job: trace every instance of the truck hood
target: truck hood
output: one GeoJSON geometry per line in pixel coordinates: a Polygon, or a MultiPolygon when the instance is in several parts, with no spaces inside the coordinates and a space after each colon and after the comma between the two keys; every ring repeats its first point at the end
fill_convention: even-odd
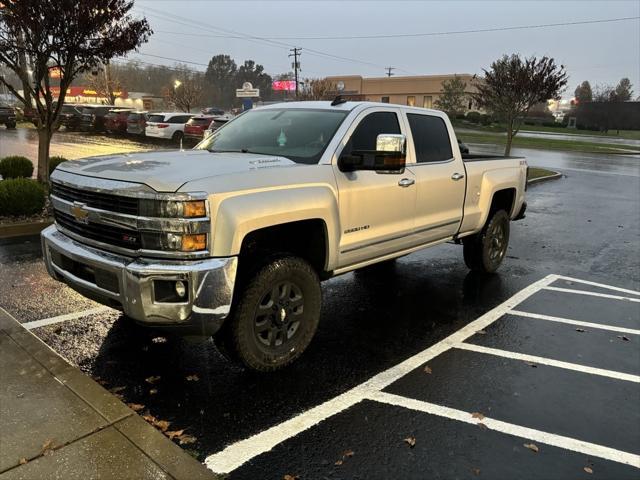
{"type": "Polygon", "coordinates": [[[146,184],[158,192],[174,192],[187,182],[208,177],[239,173],[265,168],[292,167],[299,165],[284,157],[243,153],[212,153],[205,150],[190,150],[184,151],[172,150],[90,157],[61,163],[57,168],[66,172],[87,176],[146,184]]]}

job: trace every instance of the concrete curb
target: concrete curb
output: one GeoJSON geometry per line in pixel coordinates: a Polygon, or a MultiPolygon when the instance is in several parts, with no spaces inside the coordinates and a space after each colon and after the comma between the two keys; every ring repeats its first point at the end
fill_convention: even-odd
{"type": "Polygon", "coordinates": [[[10,440],[20,454],[5,459],[0,474],[0,479],[29,478],[151,478],[216,480],[217,476],[148,423],[111,393],[65,360],[0,307],[0,339],[15,346],[4,351],[7,369],[13,369],[16,361],[19,369],[28,370],[27,364],[32,366],[32,371],[39,371],[38,380],[46,377],[53,380],[43,384],[39,396],[31,391],[28,384],[34,378],[27,376],[16,376],[7,371],[1,372],[5,389],[22,392],[14,401],[9,395],[3,405],[4,412],[11,412],[18,427],[27,423],[20,416],[26,403],[33,412],[46,410],[63,396],[69,406],[61,410],[63,418],[57,418],[54,423],[48,420],[26,432],[0,432],[0,444],[10,440]],[[72,403],[99,420],[94,430],[68,436],[53,448],[55,456],[42,451],[40,436],[61,440],[65,433],[52,427],[76,422],[77,429],[94,427],[89,425],[78,424],[79,420],[70,412],[72,403]],[[21,356],[14,361],[11,356],[12,350],[21,356]],[[12,408],[12,401],[19,402],[12,408]],[[57,385],[53,391],[51,384],[57,385]]]}
{"type": "Polygon", "coordinates": [[[564,174],[558,172],[554,174],[533,179],[527,180],[527,185],[532,185],[545,182],[547,181],[554,180],[561,178],[564,174]]]}
{"type": "Polygon", "coordinates": [[[34,222],[25,222],[12,224],[0,225],[0,239],[34,235],[38,234],[45,228],[53,223],[53,218],[34,222]]]}

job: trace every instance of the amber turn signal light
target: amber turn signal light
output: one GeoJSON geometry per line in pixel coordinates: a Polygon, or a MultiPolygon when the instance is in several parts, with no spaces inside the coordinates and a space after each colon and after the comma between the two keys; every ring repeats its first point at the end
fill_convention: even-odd
{"type": "Polygon", "coordinates": [[[201,217],[206,216],[206,210],[205,201],[187,201],[189,202],[184,202],[183,207],[183,217],[201,217]]]}
{"type": "Polygon", "coordinates": [[[206,249],[206,234],[187,234],[182,236],[182,241],[181,250],[186,252],[204,250],[206,249]]]}

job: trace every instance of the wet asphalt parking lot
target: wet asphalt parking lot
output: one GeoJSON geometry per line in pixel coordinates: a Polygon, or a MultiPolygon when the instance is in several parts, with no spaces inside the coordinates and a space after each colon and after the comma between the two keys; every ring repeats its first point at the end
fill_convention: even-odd
{"type": "Polygon", "coordinates": [[[318,334],[304,356],[288,370],[271,375],[258,375],[230,366],[210,343],[194,344],[170,338],[147,336],[115,311],[100,307],[46,276],[37,238],[0,241],[0,304],[58,352],[131,404],[143,405],[139,413],[171,422],[170,430],[184,430],[196,440],[180,445],[216,471],[232,478],[404,478],[634,478],[640,477],[640,304],[637,292],[640,288],[640,158],[631,156],[606,156],[527,150],[514,153],[527,155],[531,165],[557,167],[566,177],[529,188],[527,219],[513,224],[509,255],[498,274],[480,278],[466,271],[459,246],[448,244],[404,257],[392,267],[338,277],[323,284],[323,311],[318,334]]]}

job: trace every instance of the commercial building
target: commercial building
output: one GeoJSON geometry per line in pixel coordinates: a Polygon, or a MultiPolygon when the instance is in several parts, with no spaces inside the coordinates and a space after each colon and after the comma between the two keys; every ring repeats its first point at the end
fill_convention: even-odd
{"type": "MultiPolygon", "coordinates": [[[[443,82],[452,79],[456,76],[463,80],[469,93],[475,92],[474,82],[476,82],[474,75],[466,74],[449,74],[445,75],[399,76],[367,78],[356,75],[326,77],[336,86],[337,92],[355,99],[415,106],[427,108],[435,108],[435,104],[442,92],[443,82]]],[[[470,97],[467,101],[467,110],[476,110],[470,97]]]]}

